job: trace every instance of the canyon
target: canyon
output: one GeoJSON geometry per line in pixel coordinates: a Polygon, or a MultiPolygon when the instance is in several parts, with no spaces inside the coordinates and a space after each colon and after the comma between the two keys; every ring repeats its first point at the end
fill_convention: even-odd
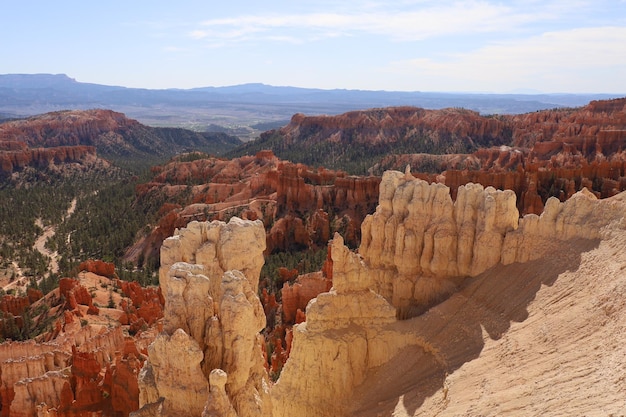
{"type": "Polygon", "coordinates": [[[412,108],[393,108],[354,112],[336,116],[294,116],[290,124],[279,130],[281,145],[306,153],[311,144],[331,142],[349,148],[357,143],[374,148],[381,143],[393,144],[410,141],[419,131],[433,147],[443,146],[447,151],[468,145],[481,148],[471,153],[419,154],[390,153],[375,164],[368,176],[347,175],[344,171],[312,167],[279,159],[270,151],[260,151],[253,156],[244,156],[227,160],[194,156],[192,161],[174,159],[165,165],[153,168],[153,180],[138,187],[138,198],[156,198],[159,194],[176,203],[162,205],[158,228],[128,253],[128,259],[137,259],[138,254],[154,257],[162,240],[190,220],[226,219],[233,214],[262,219],[268,227],[267,253],[323,245],[335,231],[340,231],[351,248],[360,243],[360,225],[366,214],[371,213],[376,203],[380,176],[384,170],[403,169],[408,165],[415,177],[449,186],[454,200],[461,185],[475,183],[515,192],[519,214],[540,214],[550,196],[565,201],[584,188],[603,199],[626,191],[626,99],[607,102],[593,102],[581,109],[544,111],[525,115],[486,117],[467,110],[453,109],[435,111],[412,108]],[[492,143],[500,146],[481,147],[492,143]]]}
{"type": "Polygon", "coordinates": [[[531,213],[539,214],[550,196],[564,201],[585,187],[603,199],[626,190],[626,98],[603,101],[594,101],[581,108],[546,110],[517,115],[483,115],[464,109],[429,110],[412,107],[396,107],[356,111],[334,116],[307,116],[297,113],[286,126],[263,134],[257,141],[245,144],[235,154],[253,152],[257,149],[271,149],[276,156],[316,166],[347,170],[354,174],[366,172],[379,178],[386,170],[403,170],[409,164],[414,175],[427,181],[443,183],[451,188],[455,199],[458,186],[471,182],[502,189],[511,189],[516,193],[518,208],[522,214],[531,213]]]}
{"type": "Polygon", "coordinates": [[[261,219],[266,226],[267,232],[266,254],[284,251],[325,247],[332,233],[340,229],[350,244],[356,246],[360,238],[360,225],[366,214],[372,211],[376,204],[380,179],[374,176],[366,177],[349,176],[345,172],[322,169],[312,169],[304,165],[278,159],[269,151],[230,160],[198,155],[198,159],[187,161],[175,158],[166,165],[153,167],[152,171],[154,175],[151,181],[137,186],[138,200],[161,200],[164,195],[169,201],[160,207],[157,227],[148,235],[127,251],[127,259],[137,259],[140,255],[146,258],[156,256],[163,240],[192,220],[227,220],[234,215],[251,220],[261,219]]]}
{"type": "Polygon", "coordinates": [[[166,299],[164,329],[150,349],[140,380],[143,407],[132,416],[176,415],[181,411],[204,416],[282,416],[415,415],[425,411],[445,415],[510,412],[571,413],[598,410],[619,412],[624,387],[617,375],[609,378],[600,363],[618,363],[625,355],[618,330],[626,305],[610,293],[624,290],[626,259],[619,249],[626,240],[626,194],[601,200],[585,189],[563,203],[551,197],[541,215],[519,216],[514,193],[474,184],[462,185],[454,202],[448,187],[419,180],[407,172],[387,171],[380,185],[379,204],[374,214],[368,215],[362,226],[363,240],[357,254],[349,250],[338,233],[329,245],[332,263],[332,288],[311,300],[306,307],[306,321],[294,326],[290,355],[277,382],[272,386],[262,365],[264,349],[257,336],[265,324],[262,307],[255,293],[265,245],[264,228],[259,221],[232,219],[228,222],[193,222],[163,242],[160,281],[166,299]],[[501,374],[491,361],[508,370],[519,358],[528,373],[521,381],[518,372],[501,374]],[[580,336],[598,351],[592,358],[579,352],[580,336]],[[598,383],[588,385],[582,398],[576,386],[589,379],[598,383]],[[579,286],[587,296],[578,307],[574,293],[579,286]],[[529,335],[536,346],[520,349],[524,335],[529,335]],[[493,370],[491,375],[482,374],[476,360],[493,370]],[[562,373],[554,373],[550,360],[563,365],[562,373]],[[545,378],[555,378],[561,385],[540,383],[545,378]],[[473,389],[467,393],[462,390],[466,380],[473,389]],[[532,398],[551,398],[539,403],[532,398]],[[548,354],[549,362],[538,360],[548,354]],[[468,399],[478,394],[479,402],[468,399]]]}
{"type": "MultiPolygon", "coordinates": [[[[560,414],[620,413],[626,388],[618,371],[626,358],[622,334],[625,316],[626,258],[622,249],[626,243],[625,99],[591,103],[585,108],[554,110],[514,116],[485,116],[459,109],[432,111],[410,108],[379,109],[332,117],[295,116],[281,134],[289,134],[294,148],[306,134],[311,142],[325,143],[327,133],[342,146],[345,137],[375,147],[412,129],[429,135],[429,142],[453,152],[441,155],[397,153],[377,161],[368,177],[281,159],[270,149],[230,159],[216,158],[201,152],[183,153],[152,169],[152,180],[136,185],[137,202],[157,207],[156,224],[144,228],[125,255],[125,269],[159,257],[159,287],[142,288],[138,283],[118,280],[114,264],[93,260],[82,263],[73,278],[60,278],[59,288],[46,295],[31,289],[25,294],[2,296],[3,336],[12,327],[49,323],[50,328],[32,341],[1,344],[0,393],[2,415],[57,416],[117,415],[148,416],[366,416],[560,414]],[[298,269],[278,268],[271,284],[260,277],[263,264],[271,255],[327,248],[322,270],[300,275],[298,269]]],[[[36,148],[45,136],[42,125],[17,142],[15,129],[0,146],[1,151],[41,155],[19,164],[7,163],[5,174],[57,164],[82,164],[101,150],[96,144],[49,142],[56,147],[36,148]],[[44,154],[86,146],[90,156],[65,159],[44,154]]],[[[87,125],[92,133],[101,129],[97,123],[87,125]]]]}

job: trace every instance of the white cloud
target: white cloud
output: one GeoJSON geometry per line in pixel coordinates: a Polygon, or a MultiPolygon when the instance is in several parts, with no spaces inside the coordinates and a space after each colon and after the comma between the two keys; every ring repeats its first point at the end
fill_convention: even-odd
{"type": "Polygon", "coordinates": [[[626,71],[626,55],[623,50],[626,43],[626,27],[601,27],[599,28],[585,28],[545,33],[539,36],[514,41],[494,43],[474,51],[440,58],[420,58],[394,62],[383,70],[387,73],[409,76],[423,83],[423,90],[467,90],[467,84],[486,91],[506,91],[514,88],[531,87],[550,92],[574,91],[581,92],[626,92],[626,79],[622,78],[626,71]]]}
{"type": "Polygon", "coordinates": [[[398,41],[412,41],[421,40],[436,36],[466,33],[479,33],[510,30],[527,23],[543,19],[555,19],[555,8],[560,2],[536,4],[532,8],[532,12],[527,8],[515,8],[511,6],[483,1],[464,0],[453,2],[408,2],[399,7],[397,3],[391,6],[371,3],[363,8],[357,8],[351,12],[251,15],[206,20],[189,35],[195,39],[228,39],[233,42],[249,40],[253,34],[256,38],[275,35],[276,31],[299,31],[300,36],[308,38],[314,37],[369,33],[386,37],[398,41]]]}

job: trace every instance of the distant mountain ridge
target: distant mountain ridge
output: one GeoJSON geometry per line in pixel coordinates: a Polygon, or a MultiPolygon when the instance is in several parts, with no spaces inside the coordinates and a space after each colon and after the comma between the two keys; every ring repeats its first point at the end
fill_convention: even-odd
{"type": "Polygon", "coordinates": [[[74,109],[106,108],[121,112],[147,125],[189,127],[202,131],[211,124],[226,126],[249,126],[256,123],[283,120],[288,120],[295,112],[310,115],[335,114],[375,107],[403,106],[407,105],[433,109],[452,107],[471,109],[484,114],[516,114],[551,108],[581,106],[592,100],[616,97],[605,94],[542,94],[538,95],[518,94],[481,94],[347,90],[339,89],[329,90],[267,85],[254,83],[223,87],[204,87],[189,89],[147,89],[110,86],[80,82],[63,74],[0,74],[0,114],[7,116],[28,116],[57,110],[74,109]]]}

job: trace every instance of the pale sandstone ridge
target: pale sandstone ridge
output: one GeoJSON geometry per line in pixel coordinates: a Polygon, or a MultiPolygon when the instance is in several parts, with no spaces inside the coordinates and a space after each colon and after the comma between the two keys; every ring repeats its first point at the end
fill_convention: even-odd
{"type": "Polygon", "coordinates": [[[362,241],[359,252],[370,269],[375,284],[373,288],[399,309],[420,311],[454,291],[462,277],[475,276],[500,263],[507,264],[535,259],[543,254],[537,250],[544,242],[554,239],[565,240],[575,237],[598,238],[600,227],[606,221],[600,216],[589,216],[601,206],[594,195],[584,189],[562,204],[555,198],[548,199],[544,212],[539,216],[532,214],[520,219],[515,195],[511,190],[502,191],[470,183],[459,187],[456,202],[451,199],[449,187],[439,184],[430,184],[414,177],[408,172],[389,171],[384,174],[380,187],[379,206],[374,214],[366,218],[362,226],[362,241]]]}
{"type": "Polygon", "coordinates": [[[354,387],[362,383],[368,369],[381,365],[398,352],[400,348],[414,342],[411,337],[401,337],[385,328],[395,322],[395,309],[382,297],[370,289],[373,283],[360,256],[349,251],[339,234],[333,237],[331,250],[333,262],[333,288],[310,301],[306,309],[307,321],[294,327],[294,335],[291,353],[279,380],[272,390],[272,399],[274,407],[274,416],[342,416],[347,412],[347,401],[354,387]]]}
{"type": "MultiPolygon", "coordinates": [[[[368,217],[363,225],[363,242],[358,254],[351,253],[336,234],[331,249],[333,264],[333,288],[310,302],[306,310],[307,322],[295,326],[291,354],[272,393],[274,417],[299,416],[333,417],[351,415],[410,415],[444,382],[447,375],[480,355],[485,339],[502,337],[513,321],[522,321],[527,315],[525,309],[543,283],[549,283],[568,267],[575,268],[576,255],[599,239],[609,239],[613,229],[624,233],[626,212],[623,194],[609,200],[600,200],[584,190],[564,203],[551,198],[541,216],[529,215],[519,220],[514,193],[470,184],[461,188],[456,203],[452,201],[447,187],[414,179],[408,172],[389,172],[384,175],[380,188],[380,203],[376,213],[368,217]],[[396,321],[396,309],[414,307],[421,312],[440,301],[444,301],[426,313],[411,320],[396,321]],[[403,393],[410,390],[417,398],[408,411],[401,406],[403,393]],[[550,249],[566,251],[570,246],[569,255],[550,260],[550,249]],[[581,239],[591,244],[573,244],[581,239]],[[384,411],[378,414],[369,411],[377,408],[384,411]],[[431,385],[418,385],[424,381],[431,385]]],[[[445,403],[445,386],[441,385],[445,403]]]]}
{"type": "Polygon", "coordinates": [[[237,415],[243,417],[269,415],[271,408],[268,393],[268,379],[264,366],[259,333],[265,326],[265,315],[257,294],[260,270],[264,260],[265,232],[261,221],[246,221],[233,217],[229,222],[192,222],[164,241],[161,251],[160,285],[165,299],[164,330],[148,349],[149,357],[140,375],[140,410],[132,414],[137,417],[150,415],[171,416],[216,416],[237,415]]]}
{"type": "Polygon", "coordinates": [[[550,203],[541,216],[528,216],[521,220],[518,229],[507,234],[500,264],[464,282],[459,291],[421,316],[398,323],[400,329],[423,338],[442,360],[437,361],[414,350],[405,350],[380,368],[371,370],[363,384],[355,390],[350,415],[362,417],[391,416],[401,417],[427,415],[448,416],[471,415],[497,416],[510,415],[623,415],[626,390],[621,364],[626,361],[625,325],[626,317],[626,199],[626,192],[604,200],[598,200],[583,192],[564,203],[550,203]]]}

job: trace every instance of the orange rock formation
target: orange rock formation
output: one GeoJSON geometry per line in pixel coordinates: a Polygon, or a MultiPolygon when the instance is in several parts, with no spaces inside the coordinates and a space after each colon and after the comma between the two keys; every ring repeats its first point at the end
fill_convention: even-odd
{"type": "Polygon", "coordinates": [[[190,220],[220,220],[243,214],[245,218],[263,220],[267,228],[267,252],[282,251],[295,248],[324,247],[334,230],[341,230],[348,233],[346,239],[352,246],[358,244],[360,224],[366,214],[373,211],[378,193],[379,177],[353,177],[342,172],[322,169],[314,170],[302,165],[278,160],[271,152],[260,152],[256,156],[225,160],[213,158],[182,162],[174,161],[162,167],[156,167],[154,181],[136,187],[140,198],[151,198],[158,192],[170,197],[190,192],[188,205],[183,208],[177,205],[167,204],[161,209],[162,216],[156,229],[149,238],[130,249],[128,256],[137,258],[141,252],[148,256],[158,250],[163,239],[173,234],[175,228],[184,227],[190,220]],[[197,184],[188,188],[187,183],[197,184]]]}
{"type": "MultiPolygon", "coordinates": [[[[138,374],[146,358],[146,346],[151,340],[150,332],[145,331],[133,338],[124,335],[121,325],[115,321],[120,313],[110,308],[95,307],[93,300],[103,301],[106,293],[113,290],[116,285],[122,289],[122,296],[114,295],[121,300],[117,305],[126,303],[132,306],[134,312],[140,312],[142,323],[153,325],[162,314],[162,298],[158,289],[142,289],[135,283],[115,282],[104,276],[97,276],[92,273],[80,273],[78,279],[65,278],[60,280],[60,287],[42,299],[37,291],[30,291],[22,303],[26,305],[29,299],[35,302],[35,308],[42,303],[48,303],[47,314],[57,318],[50,331],[37,338],[47,342],[6,342],[0,345],[0,399],[2,403],[1,411],[3,416],[29,416],[42,415],[64,417],[87,417],[96,412],[106,415],[128,416],[130,412],[139,408],[138,374]]],[[[92,261],[87,264],[98,270],[115,274],[108,265],[99,261],[92,261]]]]}

